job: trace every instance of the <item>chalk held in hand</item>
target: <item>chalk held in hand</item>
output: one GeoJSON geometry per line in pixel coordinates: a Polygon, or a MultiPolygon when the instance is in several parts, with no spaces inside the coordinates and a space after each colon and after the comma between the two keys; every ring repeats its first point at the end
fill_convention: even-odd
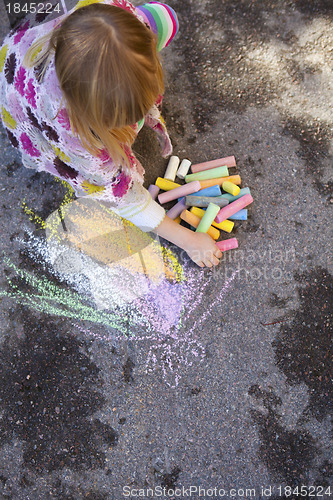
{"type": "Polygon", "coordinates": [[[217,215],[215,221],[219,223],[225,220],[253,202],[253,197],[249,194],[247,194],[226,206],[221,209],[217,215]]]}
{"type": "Polygon", "coordinates": [[[188,195],[190,196],[186,196],[185,201],[186,206],[204,207],[208,207],[209,203],[213,203],[219,206],[219,207],[223,207],[229,204],[229,201],[224,198],[220,197],[212,197],[200,196],[188,195]]]}
{"type": "Polygon", "coordinates": [[[160,188],[156,185],[150,185],[148,189],[149,194],[150,193],[153,200],[157,200],[156,199],[160,190],[160,188]]]}
{"type": "Polygon", "coordinates": [[[183,159],[176,174],[178,178],[183,179],[185,179],[185,177],[188,173],[191,163],[188,159],[183,159]]]}
{"type": "Polygon", "coordinates": [[[185,182],[190,182],[196,180],[201,180],[214,179],[224,177],[228,177],[229,175],[228,169],[226,166],[222,166],[210,170],[208,171],[204,171],[192,174],[189,174],[185,176],[185,182]]]}
{"type": "Polygon", "coordinates": [[[176,188],[182,186],[179,184],[164,178],[158,177],[156,180],[155,185],[159,187],[161,190],[166,191],[172,190],[176,188]]]}
{"type": "MultiPolygon", "coordinates": [[[[216,228],[229,233],[233,230],[234,226],[234,222],[230,220],[225,220],[220,223],[216,223],[215,221],[212,222],[212,226],[216,227],[216,228]]],[[[205,212],[204,210],[198,207],[192,207],[190,210],[191,213],[201,218],[204,216],[205,212]]]]}
{"type": "MultiPolygon", "coordinates": [[[[180,218],[196,229],[199,225],[201,221],[201,219],[187,210],[185,210],[180,214],[180,218]]],[[[215,240],[219,239],[220,234],[220,230],[216,229],[211,226],[206,233],[210,236],[215,240]]]]}
{"type": "Polygon", "coordinates": [[[179,164],[180,161],[178,156],[171,156],[165,173],[164,178],[171,181],[174,181],[176,176],[177,171],[179,164]]]}
{"type": "Polygon", "coordinates": [[[191,170],[193,173],[197,173],[197,172],[206,170],[221,166],[234,167],[236,166],[235,156],[230,156],[228,157],[222,158],[205,162],[197,164],[192,165],[191,170]]]}
{"type": "Polygon", "coordinates": [[[182,185],[166,192],[158,195],[158,201],[162,204],[176,199],[179,197],[185,196],[199,190],[201,186],[199,181],[194,181],[190,183],[182,185]]]}
{"type": "Polygon", "coordinates": [[[219,206],[213,203],[210,203],[204,215],[201,220],[199,225],[196,230],[198,232],[206,233],[210,227],[216,216],[220,210],[219,206]]]}
{"type": "Polygon", "coordinates": [[[222,189],[226,192],[234,196],[237,196],[240,192],[240,188],[235,184],[229,181],[226,181],[222,183],[222,189]]]}
{"type": "Polygon", "coordinates": [[[229,250],[238,248],[238,242],[236,238],[230,238],[230,239],[217,242],[216,244],[222,253],[223,252],[229,250]]]}

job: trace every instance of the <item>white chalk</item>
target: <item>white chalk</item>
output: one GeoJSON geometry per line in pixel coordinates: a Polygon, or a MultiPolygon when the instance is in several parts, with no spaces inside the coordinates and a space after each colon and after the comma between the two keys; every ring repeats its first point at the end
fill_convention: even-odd
{"type": "Polygon", "coordinates": [[[188,172],[191,165],[191,162],[187,159],[183,159],[177,172],[177,177],[183,180],[188,173],[188,172]]]}
{"type": "Polygon", "coordinates": [[[164,178],[168,180],[173,181],[175,180],[176,174],[179,164],[179,160],[178,156],[171,156],[165,173],[164,178]]]}

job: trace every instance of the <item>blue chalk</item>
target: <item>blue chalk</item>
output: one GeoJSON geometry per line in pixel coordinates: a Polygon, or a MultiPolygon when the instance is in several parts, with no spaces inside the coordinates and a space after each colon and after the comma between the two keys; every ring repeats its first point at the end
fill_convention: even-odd
{"type": "MultiPolygon", "coordinates": [[[[191,194],[191,196],[206,196],[211,197],[220,196],[221,194],[221,190],[219,185],[216,185],[203,189],[191,194]]],[[[180,201],[181,197],[177,200],[180,201]]]]}
{"type": "Polygon", "coordinates": [[[233,215],[228,217],[229,220],[247,220],[247,209],[242,209],[233,215]]]}
{"type": "Polygon", "coordinates": [[[251,194],[250,192],[250,188],[247,187],[245,188],[240,189],[240,191],[238,195],[234,196],[228,193],[222,194],[221,196],[226,199],[230,202],[234,201],[243,196],[246,194],[251,194]]]}

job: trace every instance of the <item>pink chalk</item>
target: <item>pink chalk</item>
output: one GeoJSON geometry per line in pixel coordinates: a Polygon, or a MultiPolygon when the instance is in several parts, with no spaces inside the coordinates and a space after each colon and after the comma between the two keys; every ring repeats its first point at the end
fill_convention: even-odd
{"type": "Polygon", "coordinates": [[[231,238],[227,240],[221,240],[223,241],[216,242],[216,244],[220,250],[222,252],[233,249],[238,248],[238,242],[236,238],[231,238]]]}
{"type": "Polygon", "coordinates": [[[166,215],[170,218],[174,220],[175,219],[181,214],[184,209],[186,209],[185,198],[186,197],[182,197],[179,202],[174,205],[171,209],[166,212],[166,215]]]}
{"type": "Polygon", "coordinates": [[[247,194],[234,201],[225,207],[222,208],[217,215],[214,221],[217,223],[219,223],[225,220],[229,217],[233,215],[240,210],[247,206],[253,202],[253,197],[249,194],[247,194]]]}
{"type": "Polygon", "coordinates": [[[187,195],[200,190],[201,189],[201,185],[199,181],[193,181],[189,183],[182,185],[178,187],[162,193],[158,196],[158,200],[161,204],[166,203],[168,202],[187,195]]]}
{"type": "Polygon", "coordinates": [[[191,169],[192,173],[196,173],[202,171],[214,168],[221,166],[233,167],[236,166],[235,156],[230,156],[228,157],[222,158],[210,161],[197,164],[191,166],[191,169]]]}
{"type": "Polygon", "coordinates": [[[150,193],[153,200],[156,200],[158,194],[160,190],[160,188],[158,186],[154,185],[150,185],[148,189],[149,193],[150,193]]]}

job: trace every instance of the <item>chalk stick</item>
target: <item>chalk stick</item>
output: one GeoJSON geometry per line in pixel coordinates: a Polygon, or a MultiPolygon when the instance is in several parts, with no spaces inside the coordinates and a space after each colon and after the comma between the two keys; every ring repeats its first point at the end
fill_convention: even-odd
{"type": "Polygon", "coordinates": [[[214,184],[216,185],[213,185],[204,189],[202,189],[192,194],[195,196],[207,196],[211,197],[220,196],[222,193],[219,185],[218,184],[214,184]]]}
{"type": "Polygon", "coordinates": [[[226,181],[222,183],[222,189],[226,192],[234,196],[236,196],[239,194],[240,190],[240,188],[235,184],[229,181],[226,181]]]}
{"type": "Polygon", "coordinates": [[[225,207],[222,208],[217,215],[215,221],[219,223],[220,222],[227,219],[232,215],[236,213],[240,210],[244,208],[253,202],[253,199],[251,195],[247,194],[231,203],[225,207]]]}
{"type": "Polygon", "coordinates": [[[166,179],[159,177],[156,180],[155,185],[159,187],[161,190],[166,191],[172,190],[176,188],[182,186],[178,183],[176,183],[166,179]]]}
{"type": "Polygon", "coordinates": [[[196,230],[198,232],[206,233],[210,227],[216,216],[220,210],[219,206],[213,203],[210,203],[207,208],[204,215],[201,220],[199,225],[196,230]]]}
{"type": "MultiPolygon", "coordinates": [[[[180,215],[181,219],[183,220],[192,226],[196,228],[199,226],[201,219],[193,214],[187,210],[184,210],[180,215]]],[[[210,227],[207,232],[214,240],[218,239],[220,235],[220,231],[215,228],[211,227],[210,227]]]]}
{"type": "MultiPolygon", "coordinates": [[[[232,232],[235,223],[229,220],[225,220],[220,223],[216,223],[214,220],[211,225],[219,229],[228,233],[232,232]]],[[[199,217],[202,218],[205,212],[201,208],[195,207],[190,208],[190,212],[199,217]]]]}
{"type": "Polygon", "coordinates": [[[234,220],[247,220],[247,209],[241,209],[241,210],[232,215],[229,216],[229,219],[234,220]]]}
{"type": "Polygon", "coordinates": [[[222,166],[206,171],[185,175],[185,183],[190,182],[196,180],[201,180],[214,179],[223,177],[227,177],[229,176],[228,169],[226,166],[222,166]]]}
{"type": "Polygon", "coordinates": [[[153,200],[156,200],[158,194],[160,190],[160,188],[158,186],[154,185],[150,185],[148,188],[148,192],[150,193],[153,200]]]}
{"type": "Polygon", "coordinates": [[[173,220],[178,217],[183,210],[186,209],[185,201],[185,197],[182,197],[171,209],[166,212],[166,215],[173,220]]]}
{"type": "Polygon", "coordinates": [[[166,169],[165,173],[164,178],[171,181],[174,181],[176,176],[177,171],[179,164],[180,161],[178,156],[174,156],[174,155],[170,157],[169,162],[166,169]]]}
{"type": "MultiPolygon", "coordinates": [[[[193,193],[193,196],[201,196],[214,197],[218,197],[222,195],[222,193],[219,185],[215,185],[204,189],[200,190],[195,193],[193,193]]],[[[180,198],[177,200],[180,201],[180,198]]]]}
{"type": "Polygon", "coordinates": [[[228,157],[222,158],[205,162],[197,164],[192,165],[191,170],[194,173],[198,173],[196,172],[207,170],[221,166],[233,167],[236,166],[235,156],[230,156],[228,157]]]}
{"type": "Polygon", "coordinates": [[[217,242],[216,244],[221,251],[223,252],[229,250],[238,248],[238,242],[236,238],[230,238],[230,239],[217,242]]]}
{"type": "Polygon", "coordinates": [[[182,185],[171,190],[165,192],[158,195],[158,200],[161,204],[166,203],[170,201],[175,200],[179,197],[185,196],[199,190],[200,186],[200,182],[198,181],[194,181],[190,183],[182,185]]]}
{"type": "Polygon", "coordinates": [[[188,172],[191,165],[191,162],[187,159],[183,159],[176,174],[178,178],[183,179],[184,179],[188,172]]]}
{"type": "Polygon", "coordinates": [[[239,194],[235,196],[231,195],[232,194],[226,193],[222,194],[221,196],[226,199],[230,202],[234,201],[239,198],[245,195],[246,194],[251,194],[250,190],[251,189],[247,187],[245,188],[241,188],[239,194]]]}
{"type": "Polygon", "coordinates": [[[209,203],[213,203],[219,206],[219,207],[223,207],[230,203],[225,199],[221,197],[212,197],[200,196],[188,195],[190,196],[186,196],[185,201],[186,206],[207,207],[208,207],[209,203]]]}
{"type": "Polygon", "coordinates": [[[226,177],[222,177],[215,179],[202,180],[200,181],[201,185],[201,188],[204,189],[214,185],[217,184],[221,187],[223,182],[228,181],[232,182],[237,185],[241,185],[241,177],[238,175],[234,175],[226,177]]]}

